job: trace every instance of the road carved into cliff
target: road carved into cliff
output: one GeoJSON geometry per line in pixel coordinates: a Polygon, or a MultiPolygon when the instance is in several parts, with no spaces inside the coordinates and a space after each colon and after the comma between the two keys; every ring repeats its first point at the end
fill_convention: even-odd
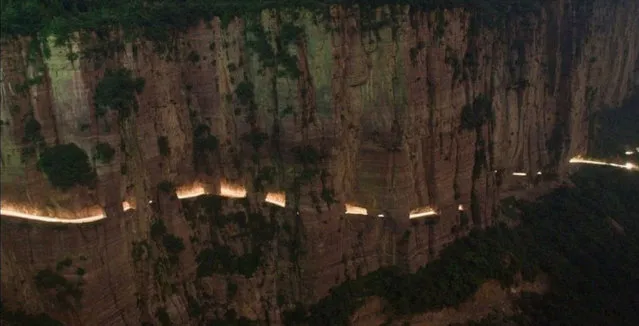
{"type": "MultiPolygon", "coordinates": [[[[86,217],[74,218],[67,218],[46,216],[35,209],[21,205],[17,205],[5,202],[0,203],[0,215],[14,217],[41,222],[69,224],[83,224],[96,222],[106,218],[103,209],[93,209],[91,215],[86,217]]],[[[180,199],[187,199],[209,194],[206,190],[203,185],[196,183],[192,185],[179,187],[176,190],[176,196],[180,199]]],[[[246,196],[246,192],[245,188],[241,186],[222,183],[220,187],[220,196],[231,198],[242,198],[246,196]]],[[[135,209],[135,206],[127,201],[123,201],[122,206],[124,212],[135,209]]]]}
{"type": "MultiPolygon", "coordinates": [[[[35,221],[51,223],[72,224],[83,224],[97,222],[107,217],[101,208],[88,209],[88,216],[79,218],[67,218],[46,216],[32,208],[4,202],[0,203],[0,215],[35,221]]],[[[631,171],[639,171],[639,166],[633,163],[629,162],[622,164],[587,158],[581,156],[577,156],[569,160],[569,164],[586,164],[622,168],[631,171]]],[[[209,194],[203,185],[196,183],[190,185],[176,188],[176,194],[179,199],[184,199],[197,197],[209,194]]],[[[220,187],[219,195],[228,198],[245,198],[247,194],[246,188],[240,185],[234,185],[226,183],[222,183],[220,187]]],[[[427,206],[411,210],[409,214],[409,219],[439,215],[439,212],[434,208],[427,206]]],[[[286,207],[286,195],[282,192],[270,192],[266,194],[265,202],[282,207],[286,207]]],[[[350,204],[345,204],[345,214],[360,215],[368,215],[368,211],[366,208],[357,206],[350,204]]],[[[136,208],[136,207],[127,201],[123,201],[122,207],[125,212],[136,208]]],[[[527,176],[526,172],[514,172],[513,176],[527,176]]],[[[458,210],[463,211],[463,205],[459,205],[458,210]]],[[[541,171],[536,173],[541,176],[541,171]]]]}

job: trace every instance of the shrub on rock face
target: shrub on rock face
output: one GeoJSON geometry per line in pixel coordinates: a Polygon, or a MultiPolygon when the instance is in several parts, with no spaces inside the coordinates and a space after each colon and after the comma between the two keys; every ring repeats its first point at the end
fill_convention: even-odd
{"type": "Polygon", "coordinates": [[[85,151],[74,143],[58,145],[45,149],[38,161],[38,168],[47,175],[48,179],[52,185],[63,190],[67,190],[77,185],[82,186],[92,186],[96,179],[96,175],[89,162],[89,158],[85,151]]]}
{"type": "Polygon", "coordinates": [[[116,110],[122,119],[126,118],[130,115],[132,110],[137,110],[137,103],[135,97],[135,93],[141,93],[145,84],[144,78],[135,78],[130,70],[123,68],[113,70],[109,68],[102,79],[98,84],[95,91],[94,100],[96,107],[96,113],[100,116],[105,114],[108,109],[116,110]]]}
{"type": "Polygon", "coordinates": [[[161,136],[157,138],[157,141],[159,152],[162,156],[167,156],[170,154],[170,150],[169,146],[168,137],[164,136],[161,136]]]}
{"type": "Polygon", "coordinates": [[[111,162],[115,154],[115,150],[108,143],[100,142],[95,146],[95,158],[99,161],[104,164],[107,164],[111,162]]]}

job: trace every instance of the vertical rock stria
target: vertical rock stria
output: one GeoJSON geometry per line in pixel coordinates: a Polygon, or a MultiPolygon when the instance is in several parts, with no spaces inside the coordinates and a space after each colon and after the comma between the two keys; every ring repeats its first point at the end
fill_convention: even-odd
{"type": "MultiPolygon", "coordinates": [[[[135,325],[169,317],[175,324],[194,325],[234,312],[239,316],[281,325],[283,312],[298,303],[310,304],[326,296],[331,287],[391,264],[413,271],[435,257],[442,247],[472,229],[493,224],[501,191],[538,184],[539,176],[560,179],[568,174],[567,160],[587,150],[589,117],[598,108],[618,106],[639,87],[639,4],[635,1],[594,1],[590,6],[567,0],[547,1],[539,13],[506,17],[505,29],[487,27],[485,21],[462,9],[425,11],[401,5],[376,8],[332,6],[321,20],[309,11],[273,9],[245,19],[215,17],[173,37],[170,47],[160,50],[144,39],[126,43],[107,60],[66,58],[68,49],[52,47],[51,55],[29,49],[29,39],[3,41],[1,53],[2,202],[35,207],[49,215],[65,215],[96,204],[105,208],[107,218],[89,225],[51,225],[2,216],[2,297],[6,307],[48,313],[70,325],[135,325]],[[63,192],[55,189],[36,165],[44,146],[73,143],[86,152],[97,172],[96,189],[78,186],[63,192]],[[144,81],[144,88],[134,96],[137,109],[127,118],[112,110],[101,116],[95,108],[94,95],[108,68],[125,68],[144,81]],[[248,198],[224,200],[214,196],[178,200],[174,187],[199,181],[211,194],[219,194],[221,184],[243,185],[248,198]],[[286,191],[286,209],[261,203],[267,191],[286,191]],[[107,143],[116,151],[108,164],[94,159],[97,143],[107,143]],[[439,214],[408,220],[411,209],[434,208],[439,214]],[[368,208],[368,215],[344,215],[344,203],[368,208]],[[136,208],[124,213],[121,204],[125,200],[136,208]],[[50,275],[56,284],[42,284],[41,276],[50,275]]],[[[91,49],[97,39],[72,45],[74,51],[91,49]]]]}

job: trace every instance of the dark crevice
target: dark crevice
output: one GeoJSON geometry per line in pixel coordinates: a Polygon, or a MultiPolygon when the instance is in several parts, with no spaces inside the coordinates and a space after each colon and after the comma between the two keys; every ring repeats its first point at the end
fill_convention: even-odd
{"type": "MultiPolygon", "coordinates": [[[[124,315],[124,309],[121,307],[119,305],[118,299],[113,287],[113,284],[109,265],[105,261],[104,256],[108,249],[108,245],[106,245],[102,248],[97,248],[100,252],[99,256],[101,265],[105,267],[107,275],[106,274],[108,285],[109,291],[112,297],[115,307],[119,314],[124,324],[128,326],[129,324],[126,319],[124,315]]],[[[102,228],[104,239],[107,239],[106,228],[102,228]]],[[[96,235],[98,238],[100,236],[96,235]]]]}

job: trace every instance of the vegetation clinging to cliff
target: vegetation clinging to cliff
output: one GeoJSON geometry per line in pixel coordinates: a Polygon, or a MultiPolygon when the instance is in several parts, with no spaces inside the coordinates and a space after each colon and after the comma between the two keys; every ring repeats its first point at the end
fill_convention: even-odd
{"type": "Polygon", "coordinates": [[[47,291],[51,290],[55,291],[55,303],[65,309],[70,309],[73,307],[73,303],[79,304],[83,293],[82,288],[83,282],[82,277],[84,274],[84,270],[79,268],[75,271],[79,279],[74,281],[69,280],[63,276],[65,270],[72,266],[72,260],[68,258],[57,264],[55,272],[49,268],[38,271],[34,278],[35,283],[37,288],[42,291],[47,291]],[[69,297],[73,298],[75,301],[69,301],[69,297]]]}
{"type": "Polygon", "coordinates": [[[115,149],[109,144],[105,142],[98,142],[95,147],[94,152],[94,158],[100,162],[106,164],[110,163],[112,160],[115,154],[115,149]]]}
{"type": "Polygon", "coordinates": [[[48,179],[52,185],[62,190],[67,190],[77,185],[88,186],[93,186],[96,179],[96,174],[89,162],[89,158],[85,151],[73,143],[58,145],[45,149],[39,159],[38,164],[39,169],[47,175],[48,179]]]}
{"type": "Polygon", "coordinates": [[[219,140],[212,134],[209,126],[202,123],[198,123],[193,129],[193,162],[196,170],[211,173],[211,165],[209,162],[209,157],[215,153],[219,146],[219,140]]]}
{"type": "MultiPolygon", "coordinates": [[[[263,10],[275,8],[306,10],[314,14],[317,21],[330,22],[330,5],[335,4],[351,7],[356,6],[362,9],[361,22],[364,29],[374,29],[375,22],[368,18],[374,8],[386,5],[409,5],[415,10],[427,10],[464,8],[473,14],[473,27],[494,27],[503,26],[508,16],[538,12],[542,4],[542,0],[486,0],[482,1],[466,0],[369,0],[296,1],[292,0],[268,1],[252,0],[248,1],[170,0],[115,0],[107,1],[49,0],[43,5],[41,0],[8,0],[3,5],[0,18],[1,38],[5,40],[13,37],[28,36],[44,47],[48,46],[47,37],[54,36],[58,45],[65,45],[78,37],[87,40],[95,37],[106,45],[113,41],[114,31],[122,31],[127,40],[142,38],[155,42],[158,49],[165,51],[174,46],[176,34],[196,25],[202,20],[209,21],[215,16],[219,17],[224,28],[234,17],[248,17],[263,10]]],[[[103,50],[91,51],[93,55],[98,55],[103,50]]],[[[112,48],[121,48],[116,44],[108,44],[112,48]]],[[[586,3],[592,0],[581,0],[586,3]]]]}
{"type": "Polygon", "coordinates": [[[522,268],[520,262],[512,260],[509,264],[503,265],[503,257],[509,257],[518,240],[504,228],[498,227],[485,231],[475,231],[467,238],[460,240],[447,248],[441,254],[441,258],[429,264],[414,274],[406,274],[396,268],[384,268],[355,280],[345,282],[331,290],[331,294],[310,308],[308,318],[297,316],[298,320],[288,320],[289,325],[299,324],[302,320],[310,325],[347,325],[351,315],[363,302],[364,298],[370,296],[380,296],[388,301],[397,314],[407,314],[459,304],[474,293],[485,280],[498,279],[507,284],[511,282],[516,271],[522,268]]]}
{"type": "Polygon", "coordinates": [[[633,149],[639,145],[639,113],[639,93],[627,101],[623,107],[615,110],[602,110],[596,113],[595,118],[591,120],[592,128],[592,134],[591,145],[589,151],[591,155],[615,156],[627,150],[633,149]]]}
{"type": "Polygon", "coordinates": [[[468,130],[473,130],[482,126],[488,122],[494,123],[494,114],[492,104],[492,99],[488,96],[484,94],[480,94],[473,100],[472,104],[467,104],[462,108],[461,125],[462,128],[468,130]]]}
{"type": "Polygon", "coordinates": [[[103,78],[98,83],[95,90],[94,99],[97,116],[103,116],[108,109],[117,111],[119,115],[120,119],[125,119],[131,114],[132,110],[137,110],[138,106],[135,95],[141,93],[144,87],[145,83],[143,78],[135,78],[130,70],[123,68],[117,69],[107,69],[103,78]]]}
{"type": "Polygon", "coordinates": [[[460,304],[472,296],[482,283],[490,279],[501,280],[504,285],[511,284],[516,273],[521,272],[525,280],[533,280],[538,271],[550,275],[552,286],[550,293],[541,297],[527,297],[520,303],[523,313],[511,319],[519,325],[636,325],[639,318],[636,308],[637,300],[634,290],[639,284],[635,276],[639,271],[639,261],[634,258],[639,252],[639,203],[635,200],[638,196],[639,177],[621,170],[605,170],[590,167],[581,171],[572,179],[577,187],[563,187],[534,203],[518,203],[523,225],[512,230],[500,225],[484,231],[475,231],[467,238],[459,240],[442,251],[440,259],[430,263],[413,274],[405,274],[394,268],[385,268],[354,280],[343,283],[332,289],[330,295],[305,311],[301,309],[287,313],[287,324],[294,325],[305,323],[312,325],[347,325],[353,312],[370,296],[383,297],[393,309],[393,314],[411,314],[460,304]],[[623,228],[623,234],[615,230],[615,223],[623,228]]]}
{"type": "Polygon", "coordinates": [[[251,277],[259,268],[264,259],[263,250],[276,236],[280,229],[276,218],[283,210],[277,207],[270,207],[270,216],[265,216],[258,211],[239,211],[226,214],[222,213],[222,204],[223,198],[211,195],[206,195],[190,200],[183,201],[185,215],[192,226],[197,222],[208,222],[212,232],[217,232],[234,222],[239,229],[241,234],[249,236],[251,245],[240,254],[228,245],[214,241],[200,251],[195,259],[198,263],[197,272],[197,277],[207,277],[216,274],[240,274],[246,277],[251,277]]]}
{"type": "Polygon", "coordinates": [[[41,132],[41,124],[37,120],[33,114],[33,112],[25,117],[24,134],[22,141],[25,145],[21,152],[21,158],[23,162],[25,162],[32,157],[44,149],[46,145],[45,140],[41,132]]]}
{"type": "Polygon", "coordinates": [[[21,326],[25,325],[34,326],[63,326],[64,324],[59,321],[52,318],[48,315],[42,313],[34,315],[28,314],[22,310],[18,311],[6,311],[0,301],[0,324],[8,326],[21,326]]]}

